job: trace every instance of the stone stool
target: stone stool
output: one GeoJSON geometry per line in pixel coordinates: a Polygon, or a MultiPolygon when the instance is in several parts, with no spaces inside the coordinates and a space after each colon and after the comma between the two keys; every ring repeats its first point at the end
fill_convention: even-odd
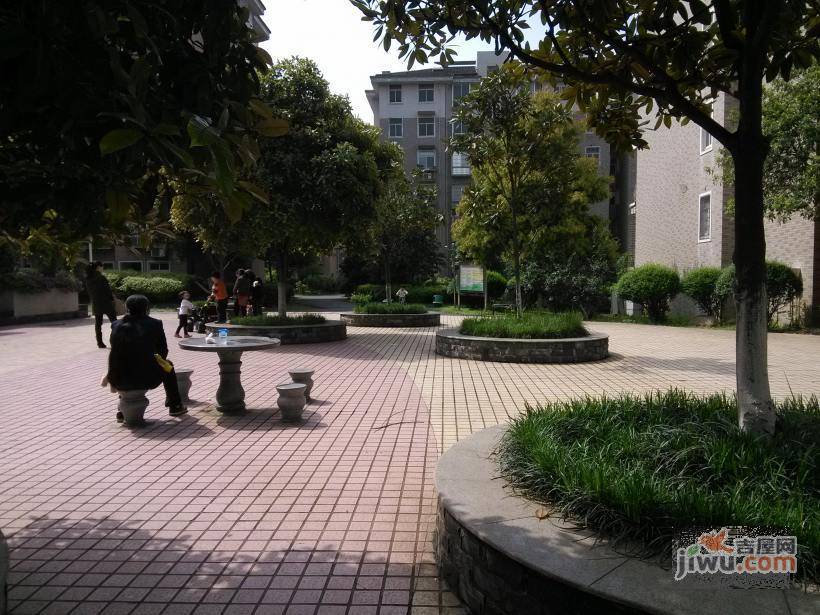
{"type": "Polygon", "coordinates": [[[178,369],[175,368],[176,378],[182,402],[190,402],[189,393],[192,385],[191,376],[194,370],[186,368],[178,369]]]}
{"type": "Polygon", "coordinates": [[[311,402],[311,392],[314,382],[312,378],[315,370],[304,368],[295,368],[288,371],[294,383],[301,383],[306,385],[305,396],[307,402],[311,402]]]}
{"type": "Polygon", "coordinates": [[[146,394],[146,390],[131,390],[125,391],[121,390],[119,393],[119,400],[118,411],[122,413],[125,425],[130,426],[140,426],[144,424],[144,413],[149,403],[146,394]]]}
{"type": "Polygon", "coordinates": [[[281,384],[276,387],[279,394],[277,404],[281,411],[283,422],[296,422],[300,420],[306,403],[305,393],[306,385],[302,383],[287,383],[281,384]]]}

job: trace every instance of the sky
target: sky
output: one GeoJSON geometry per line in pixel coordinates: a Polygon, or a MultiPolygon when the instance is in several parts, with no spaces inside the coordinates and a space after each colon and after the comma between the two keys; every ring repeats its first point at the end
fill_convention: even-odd
{"type": "MultiPolygon", "coordinates": [[[[296,55],[311,58],[317,63],[333,92],[349,96],[355,114],[369,123],[373,123],[373,117],[364,91],[371,88],[369,77],[385,70],[397,71],[406,70],[406,62],[399,60],[395,45],[389,53],[373,40],[372,23],[361,21],[361,13],[346,0],[263,0],[267,10],[262,17],[271,31],[270,39],[261,45],[275,60],[296,55]]],[[[477,50],[489,50],[493,47],[474,40],[461,42],[457,47],[459,60],[474,60],[477,50]]]]}

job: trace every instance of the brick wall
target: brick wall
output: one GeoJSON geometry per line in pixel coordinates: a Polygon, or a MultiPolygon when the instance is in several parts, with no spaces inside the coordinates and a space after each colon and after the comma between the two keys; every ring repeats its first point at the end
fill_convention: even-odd
{"type": "Polygon", "coordinates": [[[799,217],[795,217],[785,223],[770,221],[766,221],[765,226],[767,249],[766,259],[780,261],[795,269],[799,269],[803,280],[804,289],[803,300],[816,311],[820,305],[820,256],[818,230],[818,222],[799,217]]]}

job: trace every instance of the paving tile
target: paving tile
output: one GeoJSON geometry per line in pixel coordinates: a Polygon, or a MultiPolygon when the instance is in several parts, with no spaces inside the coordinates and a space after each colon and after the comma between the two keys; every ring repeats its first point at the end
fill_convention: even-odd
{"type": "MultiPolygon", "coordinates": [[[[223,417],[211,405],[218,381],[216,359],[206,353],[185,353],[172,344],[171,360],[194,371],[190,414],[176,420],[166,416],[160,391],[149,392],[148,429],[130,430],[114,422],[116,398],[97,385],[108,355],[94,347],[90,320],[4,328],[27,352],[6,353],[0,367],[5,402],[0,408],[4,447],[0,451],[0,494],[0,523],[12,548],[9,597],[14,613],[131,614],[254,613],[464,614],[463,606],[439,581],[431,544],[436,509],[435,462],[452,444],[485,427],[501,423],[525,405],[586,394],[648,391],[673,385],[703,393],[734,388],[734,332],[593,322],[590,328],[610,334],[611,359],[602,362],[573,365],[520,365],[454,360],[434,355],[434,329],[350,329],[347,342],[283,347],[271,352],[245,353],[242,366],[248,413],[223,417]],[[295,364],[315,368],[314,402],[307,406],[302,424],[286,425],[279,420],[275,387],[295,364]]],[[[773,395],[820,394],[820,339],[813,336],[771,335],[768,341],[773,395]]],[[[159,313],[169,329],[174,314],[159,313]]],[[[445,315],[444,323],[454,327],[459,318],[445,315]]]]}

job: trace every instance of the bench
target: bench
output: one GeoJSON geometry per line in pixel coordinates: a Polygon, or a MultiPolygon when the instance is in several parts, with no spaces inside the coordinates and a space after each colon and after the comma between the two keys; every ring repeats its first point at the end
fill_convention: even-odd
{"type": "Polygon", "coordinates": [[[311,401],[310,395],[314,382],[312,378],[314,370],[306,368],[295,368],[288,371],[294,383],[306,384],[305,397],[307,402],[311,401]]]}
{"type": "Polygon", "coordinates": [[[493,303],[491,307],[492,314],[498,311],[511,311],[515,308],[512,304],[506,303],[493,303]]]}
{"type": "Polygon", "coordinates": [[[176,378],[182,402],[190,402],[189,393],[192,385],[191,376],[194,370],[189,368],[175,368],[176,378]]]}

